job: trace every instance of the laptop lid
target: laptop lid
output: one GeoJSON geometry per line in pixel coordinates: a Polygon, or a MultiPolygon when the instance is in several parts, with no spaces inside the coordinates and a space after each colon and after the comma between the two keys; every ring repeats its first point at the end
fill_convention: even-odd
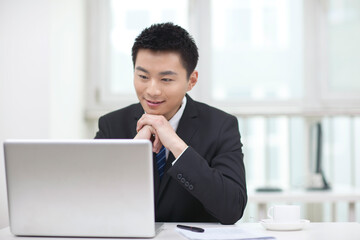
{"type": "Polygon", "coordinates": [[[10,223],[10,228],[13,234],[17,235],[34,236],[125,237],[155,237],[155,234],[152,145],[146,140],[9,140],[4,143],[5,162],[8,196],[10,223]]]}

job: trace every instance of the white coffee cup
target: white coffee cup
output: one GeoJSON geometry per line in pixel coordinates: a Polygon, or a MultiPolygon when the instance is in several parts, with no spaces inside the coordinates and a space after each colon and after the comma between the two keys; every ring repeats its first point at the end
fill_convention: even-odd
{"type": "Polygon", "coordinates": [[[267,214],[269,218],[273,220],[273,222],[280,223],[292,223],[299,222],[300,220],[300,206],[296,205],[276,205],[269,208],[267,214]]]}

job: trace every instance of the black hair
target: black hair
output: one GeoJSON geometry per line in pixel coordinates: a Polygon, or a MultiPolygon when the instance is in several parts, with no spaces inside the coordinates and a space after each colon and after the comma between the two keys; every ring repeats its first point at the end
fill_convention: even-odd
{"type": "Polygon", "coordinates": [[[149,27],[144,29],[137,37],[132,48],[132,59],[134,67],[136,62],[137,54],[140,49],[147,49],[155,51],[172,51],[176,52],[180,54],[183,67],[186,69],[188,78],[195,69],[199,58],[198,49],[193,38],[186,30],[179,26],[169,22],[167,23],[154,24],[149,27]]]}

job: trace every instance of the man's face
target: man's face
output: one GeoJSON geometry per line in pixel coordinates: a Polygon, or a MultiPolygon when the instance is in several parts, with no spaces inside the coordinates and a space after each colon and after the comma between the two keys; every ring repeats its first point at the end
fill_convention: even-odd
{"type": "Polygon", "coordinates": [[[154,51],[146,49],[140,49],[137,54],[135,65],[134,78],[134,84],[137,96],[145,112],[149,114],[162,115],[168,120],[172,118],[181,106],[182,100],[188,90],[189,92],[196,83],[198,75],[197,71],[195,71],[191,74],[190,79],[187,79],[187,73],[181,62],[180,54],[170,51],[154,51]]]}

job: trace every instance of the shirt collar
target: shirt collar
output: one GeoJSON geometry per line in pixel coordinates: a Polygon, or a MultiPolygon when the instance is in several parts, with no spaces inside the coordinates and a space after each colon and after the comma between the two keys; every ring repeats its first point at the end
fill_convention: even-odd
{"type": "Polygon", "coordinates": [[[181,118],[183,114],[187,101],[186,97],[185,95],[182,101],[181,107],[180,108],[176,113],[169,121],[170,124],[176,133],[176,131],[177,129],[181,118]]]}

